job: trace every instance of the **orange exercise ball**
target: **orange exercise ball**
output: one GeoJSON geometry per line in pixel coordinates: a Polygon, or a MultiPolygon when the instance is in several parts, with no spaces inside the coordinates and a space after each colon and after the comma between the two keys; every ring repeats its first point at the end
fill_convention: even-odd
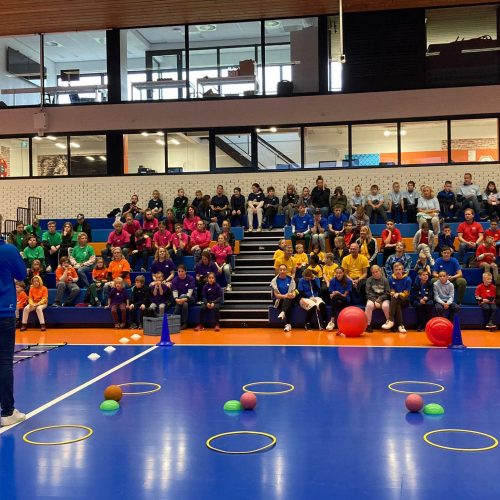
{"type": "Polygon", "coordinates": [[[430,342],[436,346],[443,347],[448,347],[452,342],[453,328],[453,324],[447,319],[443,317],[436,317],[429,320],[426,325],[425,330],[426,335],[430,342]]]}
{"type": "Polygon", "coordinates": [[[117,402],[119,402],[121,399],[123,395],[122,389],[119,386],[115,385],[110,385],[105,389],[104,394],[104,399],[107,400],[113,400],[117,402]]]}
{"type": "Polygon", "coordinates": [[[364,333],[367,326],[367,320],[364,311],[357,307],[353,306],[348,306],[341,311],[337,320],[339,332],[344,334],[348,337],[357,337],[364,333]]]}

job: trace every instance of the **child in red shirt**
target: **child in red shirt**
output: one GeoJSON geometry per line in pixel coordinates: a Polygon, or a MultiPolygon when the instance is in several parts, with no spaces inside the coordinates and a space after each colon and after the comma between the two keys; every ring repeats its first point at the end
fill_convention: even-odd
{"type": "Polygon", "coordinates": [[[496,311],[497,307],[495,302],[496,298],[496,288],[492,281],[492,274],[488,272],[484,272],[482,277],[484,282],[476,287],[475,297],[486,318],[485,328],[488,330],[496,330],[495,319],[496,311]]]}
{"type": "Polygon", "coordinates": [[[496,282],[498,277],[498,267],[496,263],[496,249],[493,243],[493,239],[491,236],[487,236],[483,243],[477,248],[476,253],[476,260],[480,268],[481,268],[486,272],[491,272],[493,276],[494,281],[496,282]]]}
{"type": "Polygon", "coordinates": [[[20,313],[28,303],[28,296],[25,291],[24,282],[20,281],[16,281],[15,286],[17,299],[16,312],[16,319],[18,324],[19,322],[20,313]]]}

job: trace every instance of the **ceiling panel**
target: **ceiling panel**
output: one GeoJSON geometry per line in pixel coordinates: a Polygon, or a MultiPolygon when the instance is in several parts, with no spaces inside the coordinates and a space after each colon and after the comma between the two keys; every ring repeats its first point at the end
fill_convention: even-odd
{"type": "MultiPolygon", "coordinates": [[[[42,1],[26,0],[1,0],[0,5],[0,17],[2,21],[0,29],[0,36],[38,33],[43,32],[47,33],[133,27],[137,27],[230,21],[240,21],[246,19],[267,19],[318,15],[337,12],[337,2],[329,0],[306,1],[302,0],[244,0],[240,1],[228,0],[122,0],[118,2],[114,0],[46,0],[42,1]]],[[[466,0],[344,0],[344,8],[345,12],[395,9],[416,7],[447,6],[488,3],[497,3],[496,1],[466,0]]]]}

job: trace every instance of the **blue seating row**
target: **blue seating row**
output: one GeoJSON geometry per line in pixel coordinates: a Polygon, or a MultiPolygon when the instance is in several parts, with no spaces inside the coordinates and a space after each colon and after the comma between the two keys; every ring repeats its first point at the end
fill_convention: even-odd
{"type": "MultiPolygon", "coordinates": [[[[462,306],[459,313],[461,327],[470,329],[481,328],[484,326],[485,322],[482,312],[478,306],[462,306]]],[[[292,326],[300,328],[304,326],[306,315],[305,311],[299,306],[294,306],[292,313],[292,326]]],[[[403,308],[403,319],[406,327],[414,328],[417,324],[416,310],[412,307],[403,308]]],[[[279,311],[270,305],[268,314],[270,326],[283,326],[283,321],[278,318],[279,311]]],[[[379,328],[386,320],[381,310],[375,310],[372,319],[372,324],[375,328],[379,328]]],[[[496,324],[500,324],[500,308],[498,308],[496,318],[496,324]]],[[[331,310],[330,306],[327,306],[327,317],[330,318],[331,310]]]]}

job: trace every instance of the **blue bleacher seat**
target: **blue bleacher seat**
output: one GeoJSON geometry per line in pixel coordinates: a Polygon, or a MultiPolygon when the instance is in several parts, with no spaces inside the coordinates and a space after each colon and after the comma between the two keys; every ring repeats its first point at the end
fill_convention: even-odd
{"type": "MultiPolygon", "coordinates": [[[[87,218],[86,221],[90,224],[93,231],[99,229],[107,229],[108,233],[113,229],[112,225],[115,219],[113,218],[106,218],[87,218]]],[[[68,221],[72,223],[76,222],[76,213],[74,218],[58,219],[40,219],[40,226],[43,230],[47,230],[47,224],[49,220],[56,222],[56,229],[61,230],[64,223],[68,221]]]]}

